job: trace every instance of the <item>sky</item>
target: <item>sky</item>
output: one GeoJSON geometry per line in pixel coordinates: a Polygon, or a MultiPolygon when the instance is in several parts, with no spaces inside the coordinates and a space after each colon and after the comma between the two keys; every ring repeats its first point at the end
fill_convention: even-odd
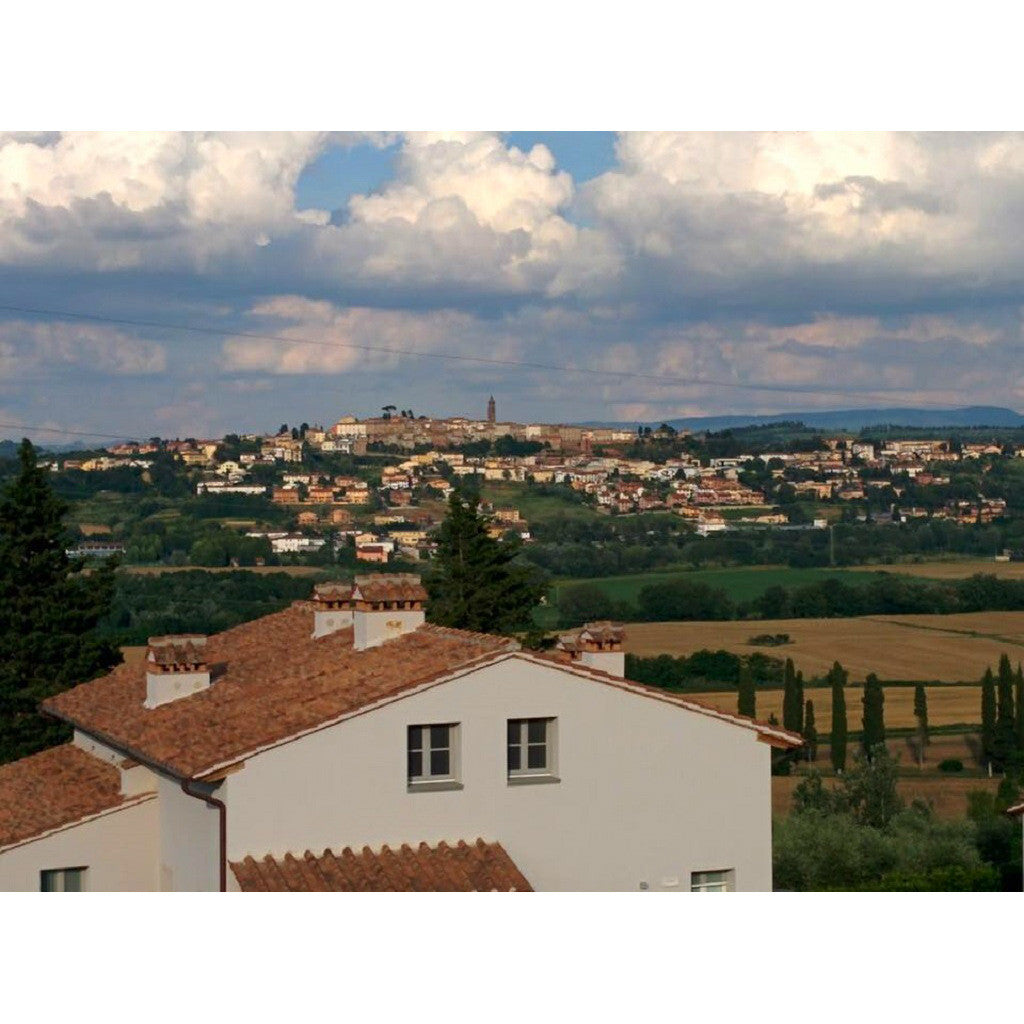
{"type": "Polygon", "coordinates": [[[489,394],[496,397],[499,418],[550,422],[663,420],[671,417],[905,405],[932,408],[979,404],[1024,408],[1024,374],[1020,362],[1024,296],[1024,135],[995,133],[635,132],[515,132],[463,133],[169,132],[0,133],[0,436],[63,440],[39,428],[116,436],[207,436],[372,415],[388,404],[420,414],[483,416],[489,394]]]}

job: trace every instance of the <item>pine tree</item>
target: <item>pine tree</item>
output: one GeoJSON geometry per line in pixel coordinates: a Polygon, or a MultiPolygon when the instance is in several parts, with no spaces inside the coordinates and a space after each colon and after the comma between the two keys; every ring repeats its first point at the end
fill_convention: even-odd
{"type": "Polygon", "coordinates": [[[738,714],[752,718],[756,717],[756,690],[752,672],[748,663],[744,658],[740,665],[738,681],[738,714]]]}
{"type": "Polygon", "coordinates": [[[1016,747],[1015,720],[1013,701],[1014,676],[1008,656],[1004,653],[999,659],[997,682],[997,709],[993,743],[993,760],[997,769],[1003,770],[1012,762],[1016,747]]]}
{"type": "Polygon", "coordinates": [[[509,633],[529,627],[532,612],[547,589],[533,568],[515,563],[518,547],[514,542],[498,541],[488,535],[486,521],[478,511],[478,501],[474,496],[465,502],[456,491],[450,498],[448,513],[441,527],[434,571],[424,580],[430,599],[427,616],[430,621],[440,625],[482,632],[509,633]]]}
{"type": "Polygon", "coordinates": [[[863,751],[869,762],[875,755],[875,748],[885,743],[884,715],[884,690],[878,678],[874,673],[870,673],[866,678],[862,700],[863,708],[863,722],[862,743],[863,751]]]}
{"type": "Polygon", "coordinates": [[[104,672],[122,659],[117,646],[96,636],[95,625],[110,608],[115,583],[111,563],[87,575],[79,572],[80,564],[71,565],[66,553],[67,536],[62,522],[68,506],[53,493],[44,471],[38,467],[33,447],[26,438],[19,447],[19,471],[0,496],[0,763],[31,754],[69,738],[67,727],[37,713],[39,701],[104,672]]]}
{"type": "Polygon", "coordinates": [[[805,756],[808,761],[813,763],[816,759],[818,736],[816,728],[813,700],[807,699],[805,704],[804,719],[805,756]]]}
{"type": "Polygon", "coordinates": [[[991,761],[994,754],[996,715],[996,704],[995,681],[991,668],[987,668],[981,682],[981,741],[983,754],[985,761],[991,761]]]}
{"type": "Polygon", "coordinates": [[[832,725],[830,749],[833,769],[838,775],[845,771],[848,729],[845,696],[845,686],[848,678],[846,672],[837,660],[828,674],[832,689],[832,725]]]}
{"type": "Polygon", "coordinates": [[[919,738],[922,748],[929,743],[928,724],[927,694],[923,683],[918,683],[915,687],[913,713],[917,721],[919,738]]]}

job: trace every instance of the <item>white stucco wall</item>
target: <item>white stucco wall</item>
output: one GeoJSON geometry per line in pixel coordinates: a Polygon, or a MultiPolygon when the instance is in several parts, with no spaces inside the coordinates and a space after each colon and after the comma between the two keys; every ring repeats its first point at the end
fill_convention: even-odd
{"type": "Polygon", "coordinates": [[[0,891],[40,891],[40,871],[74,867],[87,867],[85,888],[90,891],[151,891],[157,888],[158,870],[158,813],[156,798],[151,798],[15,847],[0,854],[0,891]]]}
{"type": "Polygon", "coordinates": [[[156,830],[159,838],[159,870],[156,888],[166,891],[219,891],[219,812],[201,800],[187,795],[182,790],[179,781],[160,776],[158,780],[159,820],[156,830]]]}
{"type": "Polygon", "coordinates": [[[689,890],[690,872],[733,868],[738,890],[771,889],[770,748],[751,731],[549,667],[511,659],[253,757],[229,780],[228,859],[322,849],[482,839],[500,841],[534,887],[540,890],[638,890],[689,890]],[[408,725],[459,722],[462,790],[408,793],[406,781],[406,732],[408,725]],[[554,716],[557,720],[559,783],[509,786],[506,775],[506,719],[554,716]]]}

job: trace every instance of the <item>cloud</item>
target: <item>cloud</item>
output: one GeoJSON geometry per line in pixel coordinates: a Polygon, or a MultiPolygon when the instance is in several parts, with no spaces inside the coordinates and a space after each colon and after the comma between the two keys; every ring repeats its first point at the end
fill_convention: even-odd
{"type": "Polygon", "coordinates": [[[128,376],[162,373],[167,367],[166,351],[161,344],[137,338],[124,331],[103,325],[75,324],[64,322],[28,322],[15,320],[0,323],[0,374],[13,378],[31,371],[52,370],[62,367],[75,367],[82,371],[128,376]]]}

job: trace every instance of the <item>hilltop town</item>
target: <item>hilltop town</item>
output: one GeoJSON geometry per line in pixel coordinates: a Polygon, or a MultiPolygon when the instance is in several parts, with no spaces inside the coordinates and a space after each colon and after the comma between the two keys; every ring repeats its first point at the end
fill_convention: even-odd
{"type": "Polygon", "coordinates": [[[330,426],[307,425],[213,439],[159,439],[110,445],[105,450],[48,459],[47,466],[65,482],[68,497],[124,492],[195,498],[189,507],[206,526],[192,537],[176,538],[166,507],[141,521],[89,500],[77,519],[81,537],[70,551],[81,556],[123,555],[128,562],[257,565],[277,560],[382,564],[430,559],[445,502],[457,485],[479,495],[495,537],[511,533],[527,544],[537,538],[523,496],[543,494],[549,511],[557,504],[614,517],[662,513],[676,521],[672,533],[700,538],[740,532],[821,530],[837,521],[890,525],[922,520],[968,526],[997,522],[1013,516],[1012,500],[1018,477],[1004,468],[1024,456],[1024,440],[1009,436],[960,441],[935,431],[929,436],[821,435],[798,425],[691,435],[668,427],[594,427],[499,420],[493,396],[483,418],[432,418],[386,405],[378,417],[343,416],[330,426]],[[220,543],[210,543],[211,529],[219,523],[220,543]],[[101,512],[90,521],[88,507],[101,512]]]}

